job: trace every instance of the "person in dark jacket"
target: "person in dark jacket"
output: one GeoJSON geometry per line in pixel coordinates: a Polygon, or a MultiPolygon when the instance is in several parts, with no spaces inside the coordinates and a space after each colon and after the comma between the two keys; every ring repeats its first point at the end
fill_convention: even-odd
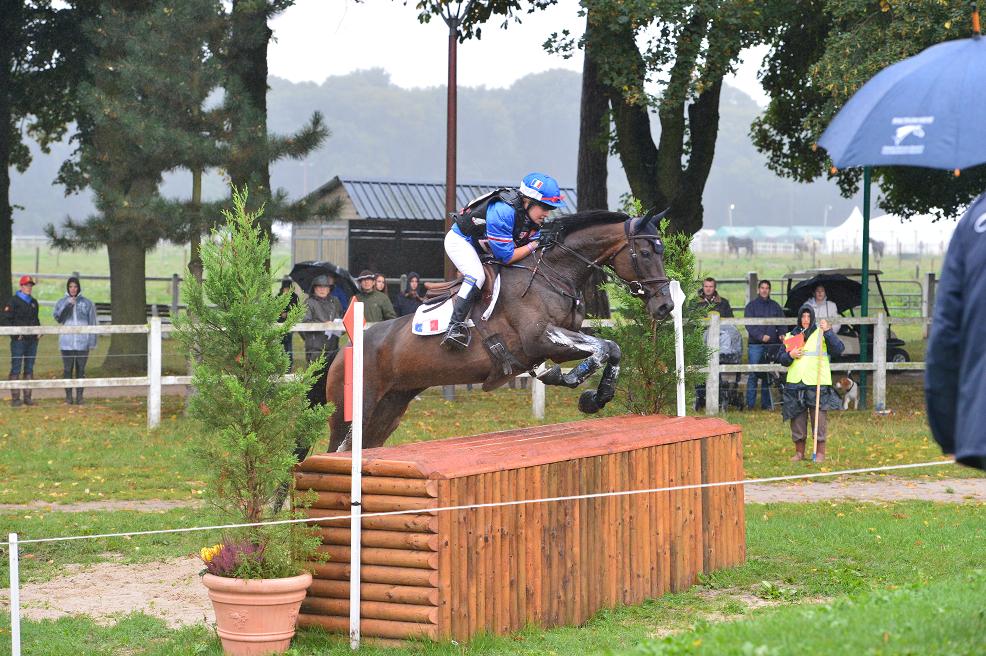
{"type": "MultiPolygon", "coordinates": [[[[77,277],[71,276],[66,283],[66,293],[56,304],[53,311],[54,318],[61,324],[67,326],[94,326],[98,324],[97,310],[93,302],[81,294],[81,283],[77,277]]],[[[85,367],[91,350],[95,348],[97,341],[97,334],[61,334],[59,338],[59,347],[63,361],[63,378],[68,379],[73,378],[80,379],[85,378],[85,367]]],[[[71,388],[65,388],[66,404],[83,405],[84,388],[76,387],[74,400],[71,388]]]]}
{"type": "MultiPolygon", "coordinates": [[[[32,296],[35,281],[29,276],[25,275],[19,279],[19,289],[5,305],[0,313],[0,325],[17,327],[40,326],[38,301],[32,296]]],[[[23,380],[31,380],[38,347],[39,335],[12,335],[11,340],[11,365],[9,380],[20,380],[23,371],[23,380]]],[[[31,389],[23,389],[23,403],[21,399],[21,390],[13,389],[11,393],[11,402],[14,407],[22,405],[33,405],[31,389]]]]}
{"type": "Polygon", "coordinates": [[[827,410],[841,408],[841,400],[831,387],[830,357],[841,355],[845,347],[827,320],[823,319],[816,324],[814,311],[810,305],[803,305],[799,310],[797,327],[784,338],[803,335],[803,346],[780,353],[779,360],[788,370],[783,396],[783,419],[790,420],[795,453],[791,460],[796,462],[804,459],[806,444],[808,422],[815,422],[816,389],[818,391],[818,410],[815,461],[824,462],[827,438],[827,410]]]}
{"type": "MultiPolygon", "coordinates": [[[[748,325],[748,354],[749,364],[759,364],[773,361],[780,346],[784,327],[775,325],[748,325]]],[[[771,288],[771,281],[764,280],[759,283],[757,297],[745,306],[744,313],[745,318],[783,318],[784,314],[780,305],[770,298],[771,288]]],[[[761,408],[770,411],[773,407],[770,389],[770,375],[766,372],[753,372],[748,375],[746,401],[747,409],[755,408],[758,382],[761,382],[761,408]]]]}
{"type": "MultiPolygon", "coordinates": [[[[313,282],[311,295],[306,299],[307,310],[303,319],[303,323],[316,323],[331,322],[343,317],[342,309],[337,300],[330,292],[330,279],[326,274],[315,278],[313,282]]],[[[306,360],[309,364],[315,360],[324,353],[326,357],[326,365],[330,364],[338,348],[338,330],[330,328],[322,331],[303,332],[303,338],[305,345],[306,360]]]]}
{"type": "Polygon", "coordinates": [[[986,193],[974,202],[957,224],[947,252],[938,286],[926,357],[925,391],[929,424],[933,436],[946,454],[954,454],[958,462],[986,471],[986,351],[983,347],[983,332],[986,323],[986,193]]]}
{"type": "Polygon", "coordinates": [[[416,272],[412,271],[406,274],[406,287],[394,299],[393,305],[398,317],[413,314],[422,303],[425,290],[423,285],[420,284],[420,277],[416,272]]]}
{"type": "Polygon", "coordinates": [[[396,318],[396,313],[390,300],[383,292],[377,291],[375,282],[376,274],[368,270],[363,270],[357,279],[360,289],[354,298],[364,304],[364,317],[366,321],[372,323],[396,318]]]}
{"type": "MultiPolygon", "coordinates": [[[[729,302],[718,293],[716,280],[711,277],[706,277],[703,282],[702,289],[698,292],[697,297],[693,302],[695,306],[703,308],[708,312],[718,312],[722,318],[733,318],[733,312],[729,302]]],[[[695,386],[695,411],[705,409],[706,399],[706,385],[702,383],[695,386]]]]}
{"type": "MultiPolygon", "coordinates": [[[[293,282],[291,278],[286,277],[282,279],[279,295],[290,294],[288,304],[278,318],[278,323],[283,323],[287,318],[288,312],[293,308],[299,304],[300,300],[293,288],[293,282]]],[[[289,359],[289,372],[293,366],[293,341],[294,333],[290,333],[285,334],[282,340],[283,347],[289,359]]]]}

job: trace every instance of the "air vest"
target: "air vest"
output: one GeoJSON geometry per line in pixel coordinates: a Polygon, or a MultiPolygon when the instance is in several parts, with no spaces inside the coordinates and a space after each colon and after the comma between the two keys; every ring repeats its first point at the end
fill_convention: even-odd
{"type": "Polygon", "coordinates": [[[786,381],[790,383],[802,383],[809,386],[813,386],[817,384],[826,385],[832,385],[827,346],[820,329],[816,329],[806,341],[803,350],[803,356],[794,360],[788,369],[786,381]],[[819,355],[819,340],[821,340],[821,355],[819,355]],[[820,382],[816,377],[820,371],[820,382]]]}
{"type": "Polygon", "coordinates": [[[477,240],[485,239],[487,225],[486,216],[490,204],[497,201],[503,202],[514,209],[515,213],[512,229],[512,236],[515,243],[519,246],[530,241],[530,235],[538,231],[538,226],[528,218],[523,204],[523,200],[517,189],[505,188],[498,188],[471,201],[458,213],[452,213],[453,220],[464,236],[477,240]]]}

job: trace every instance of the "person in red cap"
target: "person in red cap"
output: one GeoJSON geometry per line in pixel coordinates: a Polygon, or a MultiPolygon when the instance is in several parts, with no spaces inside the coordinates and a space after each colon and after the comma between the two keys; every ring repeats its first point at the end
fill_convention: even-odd
{"type": "MultiPolygon", "coordinates": [[[[31,295],[36,281],[26,275],[20,278],[19,283],[20,288],[4,306],[0,315],[0,325],[19,327],[24,326],[40,326],[38,301],[31,295]]],[[[19,380],[23,372],[23,380],[31,380],[40,335],[11,335],[11,365],[9,380],[19,380]]],[[[10,391],[12,406],[33,405],[31,389],[23,389],[23,403],[21,399],[21,390],[15,389],[10,391]]]]}

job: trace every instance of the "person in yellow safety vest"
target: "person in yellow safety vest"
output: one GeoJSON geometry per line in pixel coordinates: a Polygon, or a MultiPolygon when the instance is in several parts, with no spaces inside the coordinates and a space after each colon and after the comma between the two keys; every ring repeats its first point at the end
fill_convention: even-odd
{"type": "Polygon", "coordinates": [[[827,432],[827,410],[841,408],[839,398],[832,388],[830,355],[840,356],[845,348],[826,319],[822,319],[816,326],[814,310],[805,304],[799,310],[797,327],[783,339],[786,340],[801,333],[804,337],[804,345],[782,353],[779,359],[781,364],[789,367],[784,387],[782,415],[784,420],[790,420],[795,453],[791,460],[796,462],[804,459],[805,455],[808,421],[815,421],[816,386],[819,396],[816,462],[823,462],[825,457],[827,432]]]}

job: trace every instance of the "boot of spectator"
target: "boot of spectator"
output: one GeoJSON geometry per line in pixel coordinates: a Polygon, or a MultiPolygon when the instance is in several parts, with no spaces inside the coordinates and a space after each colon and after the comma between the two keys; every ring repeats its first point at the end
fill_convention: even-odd
{"type": "Polygon", "coordinates": [[[72,392],[71,388],[66,388],[65,391],[66,400],[66,404],[70,404],[69,405],[73,404],[73,399],[72,392]]]}
{"type": "MultiPolygon", "coordinates": [[[[21,391],[18,389],[11,389],[11,406],[16,407],[22,405],[21,396],[21,391]]],[[[11,374],[8,376],[8,380],[19,380],[19,374],[11,374]]]]}
{"type": "Polygon", "coordinates": [[[75,393],[75,405],[83,405],[83,398],[84,388],[76,388],[75,393]]]}
{"type": "MultiPolygon", "coordinates": [[[[32,389],[24,389],[23,394],[24,404],[28,406],[33,406],[34,404],[32,397],[32,389]]],[[[24,380],[33,380],[33,374],[24,374],[23,377],[24,380]]]]}
{"type": "Polygon", "coordinates": [[[800,440],[795,442],[795,447],[796,451],[795,455],[791,457],[791,462],[796,462],[804,460],[806,444],[806,440],[800,440]]]}
{"type": "Polygon", "coordinates": [[[826,446],[826,441],[818,441],[816,447],[815,462],[824,462],[825,458],[826,446]]]}

